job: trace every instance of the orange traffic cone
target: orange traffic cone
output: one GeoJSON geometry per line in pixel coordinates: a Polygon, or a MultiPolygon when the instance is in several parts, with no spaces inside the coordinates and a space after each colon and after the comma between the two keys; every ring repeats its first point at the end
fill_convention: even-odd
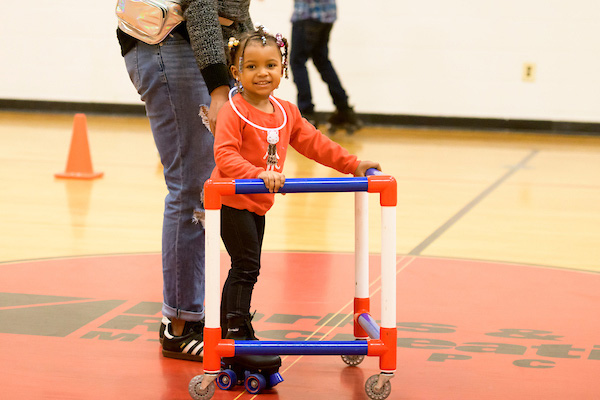
{"type": "Polygon", "coordinates": [[[103,172],[93,172],[92,164],[87,136],[87,122],[85,114],[75,114],[73,126],[73,130],[67,164],[65,172],[61,173],[56,173],[54,177],[61,178],[88,179],[95,179],[103,176],[103,172]]]}

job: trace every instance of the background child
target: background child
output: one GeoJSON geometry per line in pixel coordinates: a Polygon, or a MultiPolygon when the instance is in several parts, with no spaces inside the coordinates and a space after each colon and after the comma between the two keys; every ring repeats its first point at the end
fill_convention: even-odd
{"type": "MultiPolygon", "coordinates": [[[[297,104],[303,116],[316,126],[318,122],[315,113],[308,71],[306,65],[307,61],[311,58],[322,79],[326,83],[332,100],[336,108],[335,112],[331,115],[328,121],[331,125],[341,127],[347,124],[356,130],[361,124],[353,109],[348,102],[348,96],[329,57],[329,46],[330,34],[337,17],[337,6],[335,0],[294,0],[294,9],[291,20],[292,26],[290,64],[297,90],[297,104]]],[[[347,133],[353,133],[352,128],[347,133]]]]}
{"type": "Polygon", "coordinates": [[[238,91],[219,112],[215,134],[214,152],[216,165],[211,178],[262,179],[270,193],[227,196],[222,198],[221,223],[221,236],[231,259],[231,267],[222,291],[221,324],[227,338],[242,340],[256,339],[250,321],[250,308],[252,292],[260,271],[260,258],[265,226],[265,215],[274,203],[274,194],[286,183],[283,169],[289,145],[305,156],[345,174],[364,176],[368,168],[381,168],[377,162],[362,161],[328,138],[302,117],[297,107],[289,102],[272,97],[272,93],[279,85],[282,75],[287,73],[287,40],[280,35],[273,36],[260,27],[256,31],[247,33],[239,39],[231,38],[228,44],[231,50],[230,69],[237,83],[238,91]]]}

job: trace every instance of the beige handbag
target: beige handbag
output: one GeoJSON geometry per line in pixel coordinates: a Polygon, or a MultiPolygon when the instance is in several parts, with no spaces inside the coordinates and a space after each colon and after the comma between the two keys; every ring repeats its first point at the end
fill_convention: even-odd
{"type": "Polygon", "coordinates": [[[184,20],[183,14],[179,0],[117,0],[116,13],[118,20],[118,25],[121,30],[129,35],[149,44],[155,44],[159,43],[179,24],[184,20]]]}

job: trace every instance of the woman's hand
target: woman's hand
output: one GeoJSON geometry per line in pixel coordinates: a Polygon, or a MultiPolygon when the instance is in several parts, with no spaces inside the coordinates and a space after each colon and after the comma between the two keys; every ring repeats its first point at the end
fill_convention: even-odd
{"type": "Polygon", "coordinates": [[[266,186],[270,193],[276,193],[283,186],[285,182],[285,178],[284,174],[274,171],[262,171],[258,176],[258,178],[263,180],[266,186]]]}
{"type": "Polygon", "coordinates": [[[229,86],[219,86],[211,92],[211,102],[210,107],[208,113],[208,118],[210,126],[210,130],[214,136],[216,126],[216,122],[218,113],[221,108],[228,100],[229,86]]]}

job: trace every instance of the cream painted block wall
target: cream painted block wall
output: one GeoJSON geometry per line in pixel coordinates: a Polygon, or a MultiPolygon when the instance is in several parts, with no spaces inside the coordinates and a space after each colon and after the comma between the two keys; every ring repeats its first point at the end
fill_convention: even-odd
{"type": "MultiPolygon", "coordinates": [[[[331,57],[357,111],[363,113],[600,122],[600,25],[597,20],[600,10],[600,2],[596,0],[505,0],[500,3],[462,0],[425,0],[417,2],[380,0],[338,0],[339,18],[333,29],[330,45],[331,57]],[[535,82],[522,82],[523,63],[536,64],[535,82]]],[[[140,103],[126,73],[115,35],[114,0],[76,1],[56,0],[31,0],[23,11],[24,18],[7,18],[1,27],[3,39],[0,43],[0,99],[12,99],[135,104],[140,103]]],[[[251,8],[254,21],[289,36],[291,29],[290,17],[294,3],[290,0],[253,0],[251,8]]],[[[333,107],[326,88],[312,64],[310,70],[317,111],[331,111],[333,107]]],[[[292,79],[283,82],[276,95],[294,101],[296,92],[292,79]]]]}

